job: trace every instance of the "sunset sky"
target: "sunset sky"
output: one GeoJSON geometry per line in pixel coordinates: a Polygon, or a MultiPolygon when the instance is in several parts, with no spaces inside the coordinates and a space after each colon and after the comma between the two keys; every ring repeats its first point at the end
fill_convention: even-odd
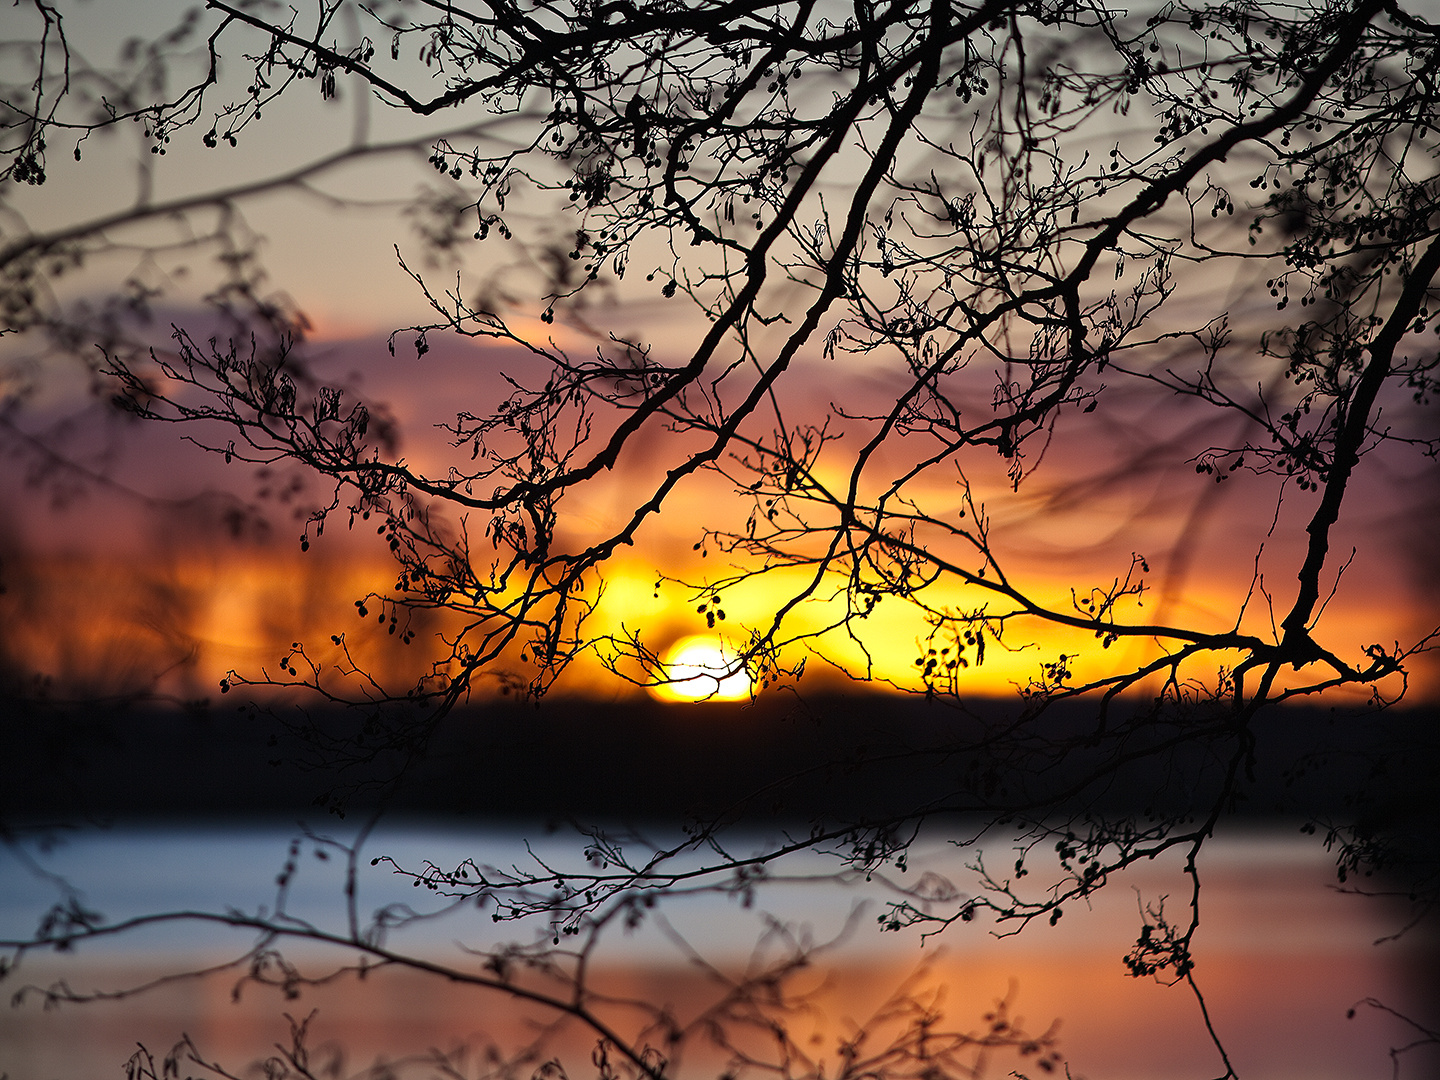
{"type": "MultiPolygon", "coordinates": [[[[87,471],[69,470],[18,437],[8,440],[7,500],[16,508],[3,539],[11,625],[5,647],[11,662],[77,685],[134,688],[180,661],[161,683],[187,696],[210,695],[226,670],[254,671],[299,639],[322,657],[330,635],[343,632],[362,644],[374,637],[372,662],[397,675],[424,659],[424,638],[403,649],[355,617],[354,600],[394,585],[393,563],[372,531],[335,522],[304,554],[298,549],[303,513],[322,490],[296,466],[229,466],[182,440],[180,429],[127,424],[89,394],[87,380],[46,359],[41,395],[8,414],[9,432],[44,439],[87,471]]],[[[1060,428],[1038,471],[1011,494],[998,459],[991,474],[970,474],[978,501],[986,501],[1011,576],[1063,606],[1069,591],[1124,578],[1134,552],[1150,561],[1148,618],[1221,630],[1230,624],[1258,566],[1279,611],[1289,604],[1313,498],[1290,489],[1276,517],[1275,481],[1236,473],[1224,486],[1197,475],[1185,459],[1204,446],[1208,420],[1162,401],[1111,395],[1083,428],[1060,428]]],[[[1357,551],[1320,625],[1326,641],[1344,650],[1423,637],[1436,605],[1431,543],[1436,507],[1434,472],[1423,463],[1375,454],[1347,500],[1334,552],[1357,551]]],[[[520,353],[499,346],[438,340],[427,357],[390,356],[381,333],[342,337],[322,320],[310,343],[318,374],[356,387],[398,422],[400,456],[413,464],[444,467],[444,433],[433,429],[456,405],[478,411],[500,398],[500,372],[522,378],[534,366],[520,353]]],[[[707,628],[694,608],[706,581],[746,564],[719,551],[694,552],[703,526],[739,525],[747,508],[723,479],[702,476],[678,492],[672,508],[645,529],[644,543],[609,562],[603,607],[593,630],[641,629],[660,651],[707,628]]],[[[926,626],[916,613],[893,601],[882,604],[863,629],[877,677],[913,687],[913,662],[926,626]]],[[[612,523],[649,472],[643,460],[635,460],[572,502],[562,527],[575,538],[612,523]]],[[[728,630],[757,625],[801,574],[784,572],[725,591],[728,630]]],[[[884,373],[836,370],[835,362],[811,360],[797,407],[823,414],[827,394],[853,383],[859,395],[886,392],[884,373]]],[[[1035,651],[993,652],[961,684],[967,693],[1002,697],[1037,670],[1035,651]]],[[[1091,672],[1137,660],[1147,645],[1137,640],[1103,654],[1086,632],[1045,631],[1042,639],[1052,651],[1082,652],[1091,672]]],[[[556,690],[607,697],[630,689],[591,661],[578,666],[556,690]]],[[[321,277],[285,274],[283,265],[271,268],[277,280],[300,276],[302,310],[342,302],[321,277]]],[[[1433,667],[1422,656],[1412,665],[1411,702],[1433,701],[1440,693],[1433,667]]],[[[795,614],[795,632],[820,626],[835,610],[816,600],[795,614]]],[[[858,648],[831,636],[828,657],[863,675],[858,648]]],[[[1257,595],[1245,626],[1263,633],[1271,617],[1257,595]]],[[[959,489],[927,488],[931,508],[958,503],[959,489]]],[[[396,317],[405,306],[406,285],[396,281],[390,300],[396,317]]],[[[169,309],[156,318],[157,336],[165,319],[185,320],[184,310],[169,309]]],[[[385,275],[384,250],[376,253],[376,277],[385,275]]],[[[812,659],[809,678],[830,670],[812,659]]]]}
{"type": "MultiPolygon", "coordinates": [[[[420,670],[442,624],[427,625],[404,650],[354,615],[354,601],[394,583],[385,546],[337,521],[302,557],[297,524],[324,493],[296,467],[225,466],[186,443],[180,428],[139,426],[107,413],[107,385],[30,334],[0,342],[7,380],[5,499],[15,508],[3,536],[11,630],[4,645],[7,662],[75,686],[136,688],[148,679],[185,696],[210,695],[228,669],[254,674],[299,640],[324,664],[330,635],[344,632],[377,668],[400,678],[420,670]]],[[[462,409],[484,415],[506,394],[504,379],[537,380],[542,369],[515,346],[431,336],[422,358],[404,333],[392,358],[384,337],[432,314],[400,258],[439,290],[513,297],[506,314],[516,329],[583,354],[614,331],[650,342],[658,355],[681,363],[705,326],[682,297],[667,301],[637,272],[552,326],[538,321],[543,255],[520,244],[465,243],[434,256],[419,239],[429,220],[422,207],[464,191],[424,161],[435,120],[413,121],[341,83],[336,100],[298,95],[258,125],[241,150],[206,151],[187,131],[162,160],[141,152],[130,131],[101,133],[85,144],[83,162],[58,161],[44,187],[9,189],[6,231],[63,229],[121,214],[138,199],[162,204],[324,163],[358,139],[407,145],[321,168],[312,175],[235,201],[255,248],[258,292],[304,318],[315,376],[341,384],[396,419],[399,457],[441,474],[454,455],[438,425],[462,409]]],[[[990,520],[1007,572],[1038,597],[1066,607],[1070,593],[1124,578],[1135,554],[1152,566],[1141,618],[1228,629],[1251,591],[1243,628],[1265,636],[1290,603],[1316,493],[1281,488],[1274,478],[1234,474],[1222,486],[1193,470],[1195,454],[1244,435],[1244,426],[1173,396],[1117,379],[1093,414],[1065,416],[1019,491],[1010,491],[1002,460],[967,459],[967,475],[990,520]]],[[[1367,458],[1346,501],[1325,582],[1356,549],[1317,631],[1329,646],[1357,660],[1364,645],[1410,644],[1432,629],[1438,598],[1432,538],[1440,510],[1435,468],[1421,456],[1383,450],[1367,458]]],[[[638,630],[657,653],[708,629],[695,610],[715,580],[752,565],[718,550],[694,551],[703,527],[740,527],[749,508],[727,480],[711,475],[687,480],[634,546],[608,562],[605,598],[589,630],[599,635],[638,630]]],[[[217,280],[217,246],[185,241],[216,219],[204,206],[109,230],[116,249],[55,281],[55,306],[97,305],[115,288],[154,289],[145,336],[164,350],[172,322],[203,338],[215,324],[199,302],[217,280]]],[[[814,680],[844,672],[913,688],[925,621],[904,603],[888,600],[862,626],[856,642],[839,633],[792,648],[814,680]]],[[[1014,636],[1040,648],[990,652],[985,666],[964,673],[964,693],[1003,697],[1057,653],[1080,654],[1079,673],[1093,676],[1155,655],[1152,643],[1132,638],[1103,653],[1088,633],[1041,628],[1014,636]]],[[[883,358],[821,357],[818,339],[779,392],[790,417],[820,423],[832,408],[891,398],[903,382],[883,358]]],[[[614,523],[665,462],[667,442],[658,431],[629,449],[614,472],[567,501],[560,530],[574,544],[614,523]]],[[[1258,287],[1264,264],[1241,272],[1186,268],[1179,310],[1225,310],[1241,338],[1261,328],[1274,304],[1258,287]]],[[[737,641],[767,618],[804,574],[784,570],[727,589],[724,631],[737,641]]],[[[123,29],[109,5],[81,6],[70,31],[99,49],[174,13],[165,4],[129,6],[123,29]]],[[[635,691],[606,672],[592,652],[555,689],[603,698],[635,691]]],[[[958,476],[935,471],[908,490],[941,516],[961,508],[958,476]]],[[[518,192],[513,212],[541,237],[571,227],[546,198],[518,192]]],[[[803,637],[836,617],[823,589],[791,615],[780,638],[803,637]]],[[[1440,676],[1427,656],[1412,661],[1411,702],[1440,700],[1440,676]]],[[[466,118],[473,134],[503,144],[523,121],[466,118]]],[[[977,598],[961,587],[931,596],[938,605],[971,605],[977,598]]],[[[1422,422],[1396,400],[1391,411],[1401,428],[1422,422]]],[[[1167,362],[1180,368],[1197,361],[1178,343],[1167,362]]],[[[979,371],[974,393],[987,394],[989,372],[979,371]]]]}

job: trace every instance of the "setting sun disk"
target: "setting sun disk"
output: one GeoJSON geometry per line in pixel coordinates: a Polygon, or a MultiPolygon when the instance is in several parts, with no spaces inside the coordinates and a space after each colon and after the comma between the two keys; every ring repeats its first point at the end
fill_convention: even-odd
{"type": "Polygon", "coordinates": [[[749,699],[753,684],[744,668],[733,670],[737,658],[728,653],[719,638],[708,636],[694,636],[679,640],[666,652],[663,662],[663,673],[669,681],[653,686],[651,693],[665,701],[735,701],[749,699]]]}

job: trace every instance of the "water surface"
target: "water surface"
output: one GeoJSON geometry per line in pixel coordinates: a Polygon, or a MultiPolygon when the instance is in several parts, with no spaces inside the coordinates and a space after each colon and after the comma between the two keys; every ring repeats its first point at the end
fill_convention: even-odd
{"type": "MultiPolygon", "coordinates": [[[[793,863],[791,879],[761,886],[749,907],[734,896],[698,895],[666,899],[635,928],[613,927],[594,954],[589,986],[615,1000],[598,1008],[620,1033],[659,1042],[641,1005],[665,1006],[686,1035],[668,1049],[679,1075],[714,1076],[727,1062],[700,1020],[743,980],[804,942],[821,947],[783,987],[790,1008],[771,1011],[811,1058],[806,1068],[834,1074],[839,1043],[868,1028],[881,1040],[898,989],[934,1010],[951,1029],[982,1032],[1000,1000],[1030,1034],[1050,1033],[1075,1076],[1135,1080],[1212,1077],[1224,1072],[1191,990],[1128,977],[1122,961],[1140,926],[1139,905],[1162,902],[1170,918],[1185,918],[1190,890],[1177,862],[1147,864],[1110,883],[1087,909],[1071,907],[1056,926],[1039,924],[1007,938],[980,918],[923,943],[916,929],[882,934],[875,919],[890,895],[883,880],[836,883],[823,859],[793,863]]],[[[1391,1075],[1390,1048],[1410,1040],[1398,1019],[1359,1002],[1368,998],[1419,1015],[1425,963],[1419,938],[1383,940],[1399,928],[1398,914],[1378,901],[1337,891],[1331,861],[1316,840],[1293,831],[1255,831],[1218,837],[1205,855],[1196,976],[1216,1030],[1240,1075],[1255,1080],[1348,1080],[1391,1075]]],[[[309,1041],[344,1073],[383,1060],[467,1049],[465,1076],[494,1070],[507,1061],[525,1078],[553,1057],[576,1079],[593,1073],[594,1033],[496,993],[405,970],[346,976],[288,998],[280,988],[241,983],[242,969],[230,969],[116,1000],[46,1009],[35,995],[0,1013],[0,1071],[11,1080],[118,1077],[139,1042],[161,1056],[186,1034],[207,1057],[240,1072],[289,1040],[289,1021],[314,1012],[309,1041]]],[[[112,921],[160,911],[274,911],[277,881],[298,838],[298,868],[287,883],[286,911],[325,929],[345,932],[344,859],[316,857],[317,844],[292,823],[195,827],[132,825],[57,835],[53,844],[6,852],[0,870],[0,927],[8,938],[30,932],[58,894],[54,875],[72,885],[85,905],[112,921]]],[[[404,903],[419,912],[438,911],[438,900],[369,857],[388,854],[407,869],[472,859],[497,866],[577,865],[583,844],[575,835],[509,827],[460,829],[411,822],[382,824],[368,840],[358,866],[361,919],[382,905],[404,903]]],[[[244,955],[255,935],[181,922],[128,934],[64,954],[35,955],[5,981],[8,991],[63,981],[75,991],[117,990],[244,955]]],[[[396,949],[480,971],[483,958],[464,951],[545,940],[549,927],[493,922],[488,911],[468,905],[445,916],[423,919],[390,935],[396,949]]],[[[943,874],[962,891],[975,885],[963,852],[929,841],[911,861],[907,882],[926,872],[943,874]]],[[[285,952],[304,976],[318,976],[355,961],[354,950],[305,947],[285,952]]],[[[1004,1077],[1024,1062],[995,1054],[987,1073],[1004,1077]]],[[[1412,1055],[1407,1076],[1421,1077],[1426,1063],[1412,1055]]]]}

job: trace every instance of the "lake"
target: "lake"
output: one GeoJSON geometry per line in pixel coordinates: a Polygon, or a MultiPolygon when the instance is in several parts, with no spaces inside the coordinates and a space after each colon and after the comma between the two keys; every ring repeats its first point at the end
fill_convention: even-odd
{"type": "MultiPolygon", "coordinates": [[[[982,916],[923,943],[916,928],[882,934],[875,919],[891,893],[883,880],[835,882],[831,865],[814,856],[756,891],[752,907],[714,892],[665,900],[632,929],[611,926],[587,961],[595,1012],[627,1037],[655,1022],[647,1007],[664,1007],[680,1039],[650,1034],[680,1076],[734,1075],[737,1051],[751,1056],[753,1076],[781,1063],[769,1024],[781,1019],[788,1040],[782,1072],[835,1076],[858,1031],[871,1033],[862,1048],[883,1051],[919,1005],[933,1015],[933,1030],[987,1035],[1002,1001],[1005,1022],[1037,1039],[1048,1034],[1073,1076],[1099,1080],[1175,1080],[1219,1076],[1225,1071],[1191,990],[1129,977],[1122,961],[1140,930],[1139,904],[1164,902],[1168,919],[1184,919],[1190,892],[1178,860],[1135,867],[1058,922],[1000,938],[982,916]],[[824,943],[763,1001],[735,995],[746,978],[788,958],[801,942],[824,943]]],[[[448,1074],[530,1076],[552,1059],[573,1079],[593,1074],[594,1033],[545,1009],[416,971],[383,970],[298,988],[298,996],[251,983],[235,991],[242,969],[171,982],[123,999],[45,1009],[34,994],[0,1013],[0,1072],[10,1080],[82,1080],[125,1076],[124,1064],[141,1042],[160,1060],[183,1035],[209,1060],[247,1077],[289,1037],[289,1021],[314,1014],[308,1033],[315,1074],[348,1075],[380,1061],[421,1060],[417,1074],[448,1074]]],[[[1291,829],[1253,829],[1222,834],[1204,851],[1195,976],[1211,1020],[1240,1076],[1256,1080],[1343,1080],[1391,1076],[1390,1049],[1412,1040],[1406,1025],[1365,998],[1423,1019],[1432,946],[1413,933],[1388,941],[1404,920],[1381,901],[1337,891],[1332,861],[1316,838],[1291,829]]],[[[32,838],[0,855],[0,928],[8,939],[28,934],[57,895],[54,874],[78,889],[84,903],[112,921],[157,911],[272,910],[296,825],[270,822],[186,826],[132,824],[32,838]]],[[[412,819],[381,824],[365,844],[358,887],[361,915],[390,903],[436,910],[435,898],[368,858],[386,854],[408,869],[471,859],[499,867],[578,864],[583,843],[574,835],[515,825],[464,828],[412,819]]],[[[154,927],[63,953],[34,954],[4,982],[8,997],[26,984],[109,991],[244,955],[255,934],[181,922],[154,927]]],[[[469,905],[393,932],[394,949],[481,972],[483,959],[464,951],[548,940],[548,927],[494,922],[488,912],[469,905]]],[[[344,932],[343,866],[302,841],[285,908],[294,918],[344,932]]],[[[967,855],[932,835],[916,848],[907,879],[940,874],[964,891],[974,883],[967,855]]],[[[980,1062],[968,1048],[952,1056],[951,1071],[978,1066],[985,1075],[1031,1074],[1043,1051],[1022,1057],[997,1048],[980,1062]]],[[[306,947],[286,950],[298,974],[313,978],[354,961],[354,950],[306,947]]],[[[1406,1077],[1429,1076],[1438,1059],[1405,1058],[1406,1077]]],[[[530,971],[515,984],[554,989],[544,972],[530,971]]]]}

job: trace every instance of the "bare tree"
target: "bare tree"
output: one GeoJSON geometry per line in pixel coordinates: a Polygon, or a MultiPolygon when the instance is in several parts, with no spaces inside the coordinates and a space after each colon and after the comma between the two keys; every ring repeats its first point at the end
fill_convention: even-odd
{"type": "MultiPolygon", "coordinates": [[[[719,843],[723,816],[634,864],[594,834],[604,871],[527,877],[502,917],[551,913],[565,932],[587,933],[640,894],[702,880],[741,881],[797,851],[827,851],[862,872],[903,860],[920,821],[964,813],[1013,826],[1060,857],[1052,889],[1022,890],[1023,859],[974,897],[899,899],[881,922],[938,929],[987,911],[1010,924],[1052,919],[1136,861],[1184,849],[1194,888],[1188,922],[1149,918],[1128,963],[1192,983],[1201,847],[1244,790],[1263,708],[1363,688],[1379,707],[1397,700],[1433,633],[1358,646],[1321,622],[1344,568],[1332,542],[1368,454],[1436,455],[1431,297],[1439,261],[1434,98],[1440,27],[1397,3],[1157,5],[1135,12],[1088,2],[884,3],[318,3],[313,11],[214,1],[119,73],[77,67],[58,10],[37,0],[26,76],[5,92],[6,180],[36,184],[96,132],[134,121],[157,159],[182,138],[226,154],[297,97],[349,86],[399,113],[463,118],[424,146],[452,187],[419,216],[432,251],[511,245],[547,274],[532,296],[504,276],[438,288],[430,271],[410,271],[431,315],[391,336],[390,347],[425,356],[442,334],[496,340],[524,351],[499,405],[460,403],[444,423],[453,456],[436,470],[409,465],[378,433],[367,403],[307,375],[301,321],[258,296],[244,257],[220,300],[267,331],[211,338],[180,325],[165,348],[103,341],[115,404],[150,422],[175,423],[227,461],[301,464],[328,485],[299,542],[307,549],[335,519],[377,527],[396,559],[396,588],[357,600],[406,645],[421,615],[444,626],[415,681],[383,686],[336,632],[329,647],[297,642],[277,672],[231,672],[222,690],[278,683],[363,709],[368,738],[327,747],[348,758],[420,753],[439,718],[490,682],[540,697],[587,651],[621,678],[649,686],[675,678],[653,638],[603,619],[605,568],[690,491],[729,492],[694,534],[721,569],[658,565],[658,579],[685,588],[708,627],[727,622],[726,596],[767,588],[766,614],[733,631],[729,668],[763,689],[796,681],[807,657],[959,709],[954,739],[915,751],[964,761],[946,795],[867,821],[828,824],[743,860],[719,843]],[[1221,618],[1188,622],[1151,613],[1151,560],[1118,541],[1107,583],[1056,590],[1007,551],[994,515],[1029,491],[1057,440],[1103,455],[1105,411],[1142,402],[1186,434],[1163,444],[1171,460],[1193,465],[1197,493],[1242,471],[1270,481],[1270,544],[1299,552],[1283,590],[1258,549],[1236,555],[1253,572],[1221,618]],[[695,309],[682,348],[623,331],[592,295],[687,297],[695,309]],[[966,673],[1002,652],[1036,657],[1010,720],[967,714],[966,673]],[[920,652],[908,679],[877,668],[865,626],[880,604],[912,612],[920,652]],[[588,492],[621,488],[625,504],[610,523],[586,530],[567,513],[588,492]],[[1106,813],[1099,794],[1115,782],[1138,784],[1148,815],[1106,813]],[[823,413],[806,398],[823,363],[874,377],[834,380],[823,413]],[[199,41],[194,79],[143,80],[199,41]],[[1056,632],[1085,635],[1086,650],[1050,645],[1056,632]],[[534,314],[568,336],[526,330],[534,314]]],[[[49,276],[139,218],[239,203],[241,189],[9,239],[1,254],[14,326],[70,325],[44,291],[49,276]]],[[[419,873],[418,881],[471,898],[484,890],[460,869],[419,873]]],[[[328,162],[280,170],[254,187],[298,184],[328,162]]],[[[1365,837],[1339,832],[1343,862],[1373,859],[1365,837]]]]}

